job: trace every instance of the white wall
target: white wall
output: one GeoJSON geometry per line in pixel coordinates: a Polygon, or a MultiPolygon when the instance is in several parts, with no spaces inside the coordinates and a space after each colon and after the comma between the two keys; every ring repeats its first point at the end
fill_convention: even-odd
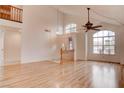
{"type": "Polygon", "coordinates": [[[5,30],[7,31],[3,31],[5,32],[4,35],[4,65],[7,65],[16,64],[20,63],[21,59],[21,32],[13,30],[5,30]]]}
{"type": "Polygon", "coordinates": [[[17,22],[7,20],[1,19],[0,20],[0,29],[4,29],[5,27],[9,27],[17,29],[21,29],[22,28],[22,24],[17,22]]]}
{"type": "Polygon", "coordinates": [[[120,51],[120,56],[121,64],[124,64],[124,27],[121,27],[118,29],[120,33],[119,36],[120,40],[119,38],[120,51]]]}
{"type": "MultiPolygon", "coordinates": [[[[24,11],[23,12],[23,17],[24,17],[23,21],[22,38],[22,50],[21,59],[22,63],[33,62],[41,61],[44,60],[48,60],[55,59],[57,56],[58,50],[57,52],[56,37],[56,33],[55,35],[57,28],[57,10],[54,9],[48,6],[36,6],[32,5],[34,6],[23,6],[24,11]],[[49,29],[51,30],[50,34],[49,32],[44,32],[45,29],[49,29]]],[[[62,20],[62,18],[59,19],[62,20]]],[[[62,25],[58,26],[61,27],[61,26],[62,25]]]]}
{"type": "Polygon", "coordinates": [[[3,53],[4,45],[4,31],[0,30],[0,66],[2,66],[4,61],[4,51],[3,53]]]}
{"type": "Polygon", "coordinates": [[[75,44],[75,60],[85,60],[85,38],[84,33],[79,33],[81,34],[76,34],[75,38],[76,40],[74,44],[75,44]]]}
{"type": "Polygon", "coordinates": [[[23,25],[19,23],[6,20],[2,20],[1,18],[0,23],[0,30],[4,31],[4,60],[3,64],[6,65],[16,64],[20,63],[21,59],[21,30],[20,30],[22,26],[23,25]]]}

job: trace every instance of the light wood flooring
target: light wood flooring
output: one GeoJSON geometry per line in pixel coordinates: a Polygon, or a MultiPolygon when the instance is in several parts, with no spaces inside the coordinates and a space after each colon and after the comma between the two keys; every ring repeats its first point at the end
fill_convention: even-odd
{"type": "Polygon", "coordinates": [[[25,64],[19,65],[14,65],[2,67],[0,67],[0,87],[4,87],[9,88],[7,87],[16,88],[58,88],[85,88],[89,87],[94,88],[105,88],[124,87],[124,67],[118,64],[108,63],[99,62],[85,61],[80,61],[73,63],[74,62],[69,62],[62,65],[52,62],[38,62],[25,64]]]}

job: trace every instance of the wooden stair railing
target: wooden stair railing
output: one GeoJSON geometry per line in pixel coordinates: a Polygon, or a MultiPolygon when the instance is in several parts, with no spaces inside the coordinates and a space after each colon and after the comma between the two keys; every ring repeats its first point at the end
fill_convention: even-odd
{"type": "Polygon", "coordinates": [[[61,59],[63,59],[62,55],[63,53],[63,49],[61,47],[60,52],[60,64],[63,64],[63,60],[61,59]]]}
{"type": "Polygon", "coordinates": [[[8,5],[0,5],[0,18],[3,19],[12,21],[22,23],[22,19],[23,9],[18,8],[14,6],[8,5]]]}

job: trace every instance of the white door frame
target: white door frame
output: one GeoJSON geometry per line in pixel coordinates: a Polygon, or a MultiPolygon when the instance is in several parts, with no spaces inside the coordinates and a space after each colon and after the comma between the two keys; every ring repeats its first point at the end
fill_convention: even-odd
{"type": "Polygon", "coordinates": [[[0,30],[0,66],[3,66],[4,64],[4,31],[2,30],[0,30]]]}

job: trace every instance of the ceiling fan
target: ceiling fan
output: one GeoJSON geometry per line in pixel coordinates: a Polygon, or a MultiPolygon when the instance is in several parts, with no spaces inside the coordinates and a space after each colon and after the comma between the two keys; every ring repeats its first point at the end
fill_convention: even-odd
{"type": "Polygon", "coordinates": [[[90,22],[90,17],[89,19],[90,15],[89,13],[90,9],[91,8],[87,8],[88,12],[88,21],[83,27],[87,28],[86,29],[86,33],[87,32],[90,30],[100,31],[101,30],[97,28],[102,27],[102,25],[99,25],[93,26],[93,23],[90,22]]]}

